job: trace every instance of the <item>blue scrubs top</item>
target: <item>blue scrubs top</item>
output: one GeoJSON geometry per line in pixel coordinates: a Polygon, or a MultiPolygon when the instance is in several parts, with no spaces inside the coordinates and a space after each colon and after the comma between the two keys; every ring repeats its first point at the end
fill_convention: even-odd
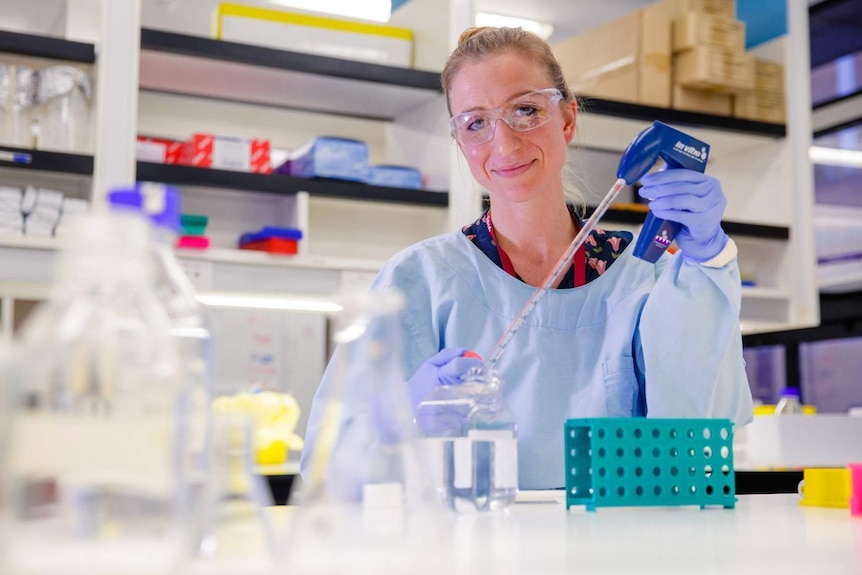
{"type": "MultiPolygon", "coordinates": [[[[717,269],[686,261],[681,253],[664,255],[655,265],[636,258],[625,249],[598,275],[581,287],[549,290],[510,342],[497,367],[502,375],[503,393],[518,422],[519,488],[528,490],[564,487],[563,426],[568,417],[701,417],[728,418],[741,425],[752,419],[752,400],[744,368],[739,320],[741,285],[736,259],[717,269]]],[[[535,289],[507,273],[460,231],[422,241],[396,254],[383,267],[372,284],[372,290],[398,290],[405,295],[406,306],[398,317],[402,333],[402,370],[406,380],[426,360],[445,347],[465,347],[487,357],[535,289]]],[[[322,419],[333,370],[327,369],[311,409],[301,467],[305,474],[322,419]]]]}

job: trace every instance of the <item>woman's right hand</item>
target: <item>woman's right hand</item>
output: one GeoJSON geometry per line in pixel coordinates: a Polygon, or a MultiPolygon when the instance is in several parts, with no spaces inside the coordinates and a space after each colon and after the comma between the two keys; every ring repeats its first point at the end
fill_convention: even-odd
{"type": "Polygon", "coordinates": [[[483,362],[473,353],[468,351],[464,348],[445,348],[424,362],[416,372],[408,381],[408,389],[412,406],[415,412],[416,406],[438,385],[457,385],[461,383],[461,378],[471,367],[483,367],[483,362]]]}

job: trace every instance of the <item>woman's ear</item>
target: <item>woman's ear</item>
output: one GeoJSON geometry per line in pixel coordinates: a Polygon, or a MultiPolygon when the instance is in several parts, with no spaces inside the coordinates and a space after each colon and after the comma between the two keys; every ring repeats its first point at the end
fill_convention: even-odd
{"type": "Polygon", "coordinates": [[[563,104],[565,104],[562,110],[564,125],[564,136],[567,144],[571,143],[575,134],[577,111],[577,103],[574,99],[563,104]]]}

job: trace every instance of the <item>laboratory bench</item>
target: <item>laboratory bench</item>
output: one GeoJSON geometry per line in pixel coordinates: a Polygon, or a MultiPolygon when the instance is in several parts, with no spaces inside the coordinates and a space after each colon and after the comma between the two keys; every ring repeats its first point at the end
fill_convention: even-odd
{"type": "MultiPolygon", "coordinates": [[[[448,512],[419,525],[393,510],[365,512],[364,530],[378,529],[382,541],[375,538],[373,559],[364,556],[367,547],[331,549],[331,561],[350,561],[354,573],[449,573],[510,575],[582,573],[661,574],[675,573],[828,574],[862,573],[862,517],[852,517],[847,509],[800,507],[797,494],[741,495],[734,508],[661,507],[601,508],[593,513],[577,506],[567,510],[563,491],[520,493],[518,502],[506,512],[458,515],[448,512]]],[[[269,509],[281,529],[287,528],[301,507],[283,506],[269,509]]],[[[281,549],[289,554],[289,544],[281,549]]]]}

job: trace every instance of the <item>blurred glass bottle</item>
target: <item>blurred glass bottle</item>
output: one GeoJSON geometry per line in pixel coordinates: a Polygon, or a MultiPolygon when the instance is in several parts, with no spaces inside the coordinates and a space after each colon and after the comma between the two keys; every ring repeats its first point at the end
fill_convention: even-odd
{"type": "Polygon", "coordinates": [[[183,456],[181,472],[187,491],[184,501],[187,505],[194,532],[190,534],[193,554],[198,554],[205,535],[207,511],[202,508],[209,500],[207,483],[210,479],[212,427],[210,406],[214,395],[211,370],[212,341],[208,318],[204,307],[196,298],[196,291],[179,263],[173,248],[178,233],[181,229],[181,196],[178,189],[159,183],[139,183],[129,188],[118,188],[111,191],[107,197],[115,212],[130,212],[146,216],[152,224],[151,232],[153,237],[151,258],[154,293],[166,311],[170,322],[170,333],[179,352],[182,387],[181,399],[187,420],[181,430],[188,435],[181,440],[188,450],[183,456]]]}
{"type": "Polygon", "coordinates": [[[514,416],[501,393],[501,381],[499,371],[473,367],[464,376],[460,385],[439,385],[417,406],[416,421],[425,438],[425,444],[432,466],[432,475],[441,497],[451,509],[461,512],[469,512],[504,509],[514,503],[517,490],[517,427],[514,416]]]}
{"type": "Polygon", "coordinates": [[[183,552],[182,496],[178,462],[185,450],[181,430],[184,419],[176,348],[169,336],[169,319],[152,288],[150,233],[146,222],[137,215],[102,214],[78,219],[71,227],[59,256],[50,297],[31,314],[22,329],[19,352],[21,380],[12,423],[9,468],[11,503],[9,552],[1,572],[5,574],[34,573],[168,573],[175,569],[183,552]]]}
{"type": "Polygon", "coordinates": [[[804,412],[800,401],[800,393],[798,388],[785,387],[782,391],[779,399],[776,405],[774,413],[776,415],[801,414],[804,412]]]}

